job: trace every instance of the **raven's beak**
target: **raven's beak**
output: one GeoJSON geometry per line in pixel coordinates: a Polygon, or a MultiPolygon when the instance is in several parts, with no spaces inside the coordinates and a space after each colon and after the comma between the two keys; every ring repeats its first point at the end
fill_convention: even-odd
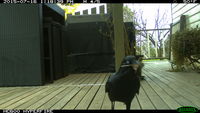
{"type": "Polygon", "coordinates": [[[133,64],[133,68],[136,72],[139,66],[138,64],[133,64]]]}

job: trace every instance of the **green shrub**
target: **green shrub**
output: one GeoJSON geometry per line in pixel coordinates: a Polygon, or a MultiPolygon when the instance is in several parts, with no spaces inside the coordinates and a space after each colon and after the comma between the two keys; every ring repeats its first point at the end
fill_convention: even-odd
{"type": "Polygon", "coordinates": [[[184,65],[188,64],[188,59],[190,59],[192,55],[196,55],[200,54],[200,30],[199,28],[195,28],[190,30],[188,29],[187,29],[183,31],[179,31],[172,35],[172,50],[174,63],[177,65],[177,68],[181,68],[182,65],[184,65]]]}

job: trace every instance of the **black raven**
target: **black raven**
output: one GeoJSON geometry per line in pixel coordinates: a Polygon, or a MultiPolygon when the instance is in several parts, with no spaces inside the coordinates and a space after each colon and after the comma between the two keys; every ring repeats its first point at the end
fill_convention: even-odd
{"type": "Polygon", "coordinates": [[[133,99],[137,92],[138,95],[139,93],[140,83],[140,79],[138,73],[137,75],[137,71],[139,67],[139,63],[137,59],[133,56],[125,56],[121,64],[121,66],[118,71],[110,76],[107,81],[105,87],[105,92],[107,92],[112,105],[112,111],[114,108],[114,102],[117,101],[124,102],[126,105],[126,109],[129,110],[130,110],[131,103],[133,99]]]}

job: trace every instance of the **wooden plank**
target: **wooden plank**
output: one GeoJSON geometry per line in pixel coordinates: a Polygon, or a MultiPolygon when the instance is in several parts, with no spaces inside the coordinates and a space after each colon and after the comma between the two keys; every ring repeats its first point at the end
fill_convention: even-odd
{"type": "Polygon", "coordinates": [[[173,9],[179,4],[177,3],[173,3],[172,6],[173,9]]]}
{"type": "Polygon", "coordinates": [[[83,10],[83,15],[88,15],[88,10],[83,10]]]}
{"type": "Polygon", "coordinates": [[[66,98],[64,97],[68,95],[66,94],[72,93],[72,89],[73,91],[75,87],[68,87],[68,88],[64,90],[53,98],[49,101],[44,104],[40,107],[37,109],[49,109],[53,106],[63,98],[66,98]]]}
{"type": "Polygon", "coordinates": [[[18,109],[18,105],[19,106],[23,104],[26,104],[27,102],[32,100],[32,98],[33,98],[40,95],[41,94],[45,92],[51,88],[49,87],[50,88],[42,87],[40,88],[43,89],[29,96],[24,98],[19,101],[14,103],[11,105],[5,108],[6,109],[16,109],[14,108],[18,109]]]}
{"type": "Polygon", "coordinates": [[[183,3],[179,4],[175,7],[172,9],[172,14],[174,14],[178,11],[180,10],[187,5],[186,3],[183,3]]]}
{"type": "MultiPolygon", "coordinates": [[[[78,103],[83,97],[91,87],[92,86],[89,86],[85,87],[87,86],[82,86],[82,88],[80,92],[77,92],[79,93],[74,96],[76,97],[74,97],[70,100],[71,101],[67,103],[63,108],[64,109],[75,109],[75,107],[76,107],[78,103]]],[[[89,82],[90,81],[94,81],[95,79],[96,77],[97,79],[97,76],[93,76],[95,77],[92,77],[92,79],[88,79],[82,84],[86,83],[85,84],[89,82]]]]}
{"type": "Polygon", "coordinates": [[[29,90],[29,92],[23,94],[17,97],[12,99],[12,100],[6,102],[0,105],[0,108],[4,108],[8,107],[9,108],[11,104],[15,103],[28,96],[32,94],[33,92],[33,94],[41,90],[43,88],[29,88],[32,90],[29,90]]]}
{"type": "MultiPolygon", "coordinates": [[[[85,74],[71,74],[67,76],[61,80],[57,83],[56,82],[52,84],[52,85],[56,86],[60,85],[59,86],[64,83],[66,84],[67,82],[69,84],[78,78],[83,78],[81,77],[85,76],[85,74]]],[[[49,86],[49,85],[48,84],[48,86],[49,86]]],[[[50,85],[50,86],[51,86],[51,85],[50,85]]]]}
{"type": "Polygon", "coordinates": [[[63,109],[67,109],[70,110],[75,109],[75,108],[77,105],[88,91],[90,90],[91,86],[82,86],[82,88],[79,93],[78,91],[78,94],[74,95],[76,96],[72,98],[63,108],[63,109]]]}
{"type": "MultiPolygon", "coordinates": [[[[72,91],[75,87],[76,86],[71,86],[69,87],[57,95],[49,101],[48,102],[44,104],[39,108],[37,109],[49,109],[59,101],[66,96],[68,96],[66,95],[72,92],[72,91]]],[[[83,82],[88,79],[88,76],[83,76],[86,78],[82,79],[81,77],[81,80],[77,81],[79,83],[83,82]]]]}
{"type": "Polygon", "coordinates": [[[188,22],[188,24],[190,24],[200,20],[200,11],[198,12],[194,15],[189,17],[188,22]]]}
{"type": "Polygon", "coordinates": [[[114,110],[125,110],[126,108],[126,107],[125,103],[117,101],[116,101],[114,106],[114,110]]]}
{"type": "MultiPolygon", "coordinates": [[[[67,82],[75,79],[75,78],[74,74],[71,74],[63,78],[59,79],[53,82],[55,83],[52,84],[47,85],[49,86],[57,86],[63,83],[64,81],[67,82]]],[[[45,86],[46,86],[46,85],[45,84],[45,86]]]]}
{"type": "Polygon", "coordinates": [[[145,81],[144,80],[142,84],[141,84],[145,91],[148,95],[148,96],[155,107],[155,109],[169,109],[169,107],[162,99],[155,91],[151,86],[150,87],[146,80],[145,81]]]}
{"type": "Polygon", "coordinates": [[[82,110],[80,109],[84,110],[82,109],[88,109],[89,106],[92,100],[96,94],[96,93],[100,86],[92,86],[92,87],[87,93],[84,97],[80,102],[76,108],[74,109],[77,109],[82,110]]]}
{"type": "Polygon", "coordinates": [[[195,6],[191,8],[188,12],[187,12],[183,14],[188,15],[189,19],[192,15],[193,16],[198,13],[200,9],[200,5],[198,4],[195,5],[195,6]]]}
{"type": "MultiPolygon", "coordinates": [[[[184,74],[185,73],[180,73],[180,75],[178,74],[174,74],[171,72],[167,72],[163,73],[165,74],[164,78],[168,79],[164,81],[167,82],[167,81],[171,83],[177,84],[179,87],[181,85],[188,89],[189,92],[192,92],[196,94],[200,93],[200,89],[196,87],[194,87],[194,85],[189,84],[188,81],[189,78],[187,76],[183,76],[184,74]],[[183,78],[186,77],[188,78],[183,78]]],[[[164,72],[156,72],[156,73],[160,73],[160,74],[164,72]]],[[[198,78],[195,79],[199,79],[200,77],[198,78]]],[[[151,71],[154,72],[155,73],[155,71],[151,71]]],[[[194,75],[193,77],[195,77],[194,75]]]]}
{"type": "Polygon", "coordinates": [[[177,18],[178,16],[180,18],[181,15],[185,15],[189,13],[186,12],[190,12],[188,11],[196,7],[198,4],[189,4],[185,6],[184,5],[183,9],[180,10],[173,14],[173,19],[177,18]]]}
{"type": "Polygon", "coordinates": [[[158,78],[154,77],[154,73],[153,75],[151,74],[152,75],[151,78],[154,78],[155,81],[153,82],[155,82],[161,87],[171,96],[182,106],[191,106],[198,107],[196,105],[191,102],[191,101],[186,98],[185,98],[181,95],[179,94],[177,89],[175,90],[171,89],[168,85],[163,83],[160,79],[161,78],[156,77],[158,78]]]}
{"type": "Polygon", "coordinates": [[[139,95],[138,96],[138,100],[141,106],[141,109],[155,109],[154,105],[153,104],[147,95],[143,88],[144,87],[140,87],[139,95]]]}
{"type": "Polygon", "coordinates": [[[111,110],[111,102],[109,98],[107,93],[105,93],[104,96],[103,103],[101,109],[104,110],[111,110]]]}
{"type": "Polygon", "coordinates": [[[18,88],[14,87],[0,87],[0,94],[3,92],[11,91],[18,88]]]}
{"type": "MultiPolygon", "coordinates": [[[[192,86],[194,85],[188,84],[188,81],[187,81],[189,78],[184,79],[184,77],[187,77],[187,74],[184,76],[183,77],[184,73],[176,74],[171,73],[173,72],[167,72],[151,70],[152,72],[157,73],[158,73],[162,76],[163,76],[162,79],[165,80],[165,83],[172,83],[177,84],[175,85],[182,87],[183,85],[185,89],[186,87],[187,91],[185,92],[191,92],[196,95],[198,95],[200,93],[200,89],[196,87],[192,86]],[[164,74],[164,76],[162,75],[164,74]],[[164,78],[166,79],[163,79],[164,78]]],[[[197,75],[198,78],[195,79],[200,79],[199,75],[198,77],[197,75]]],[[[160,66],[156,68],[162,67],[160,66]]],[[[152,68],[151,66],[150,69],[152,68]]],[[[195,77],[194,75],[193,77],[195,77]]]]}
{"type": "MultiPolygon", "coordinates": [[[[177,93],[179,93],[179,95],[181,95],[182,96],[181,98],[182,98],[181,104],[186,105],[187,104],[188,105],[188,104],[192,104],[193,103],[193,104],[196,104],[194,106],[196,105],[199,106],[199,97],[197,95],[200,93],[197,90],[193,90],[194,87],[190,85],[187,85],[187,81],[183,81],[183,80],[181,80],[181,78],[177,78],[179,75],[173,75],[172,72],[160,71],[161,70],[162,65],[158,65],[153,67],[153,66],[149,66],[148,69],[152,69],[148,71],[152,71],[152,72],[148,72],[148,73],[153,73],[154,72],[154,73],[158,73],[158,74],[153,74],[155,77],[159,78],[163,83],[168,84],[169,87],[171,87],[173,90],[177,91],[177,93]],[[157,68],[157,70],[154,69],[154,68],[157,68]],[[182,97],[186,98],[186,99],[184,99],[182,97]],[[186,100],[186,99],[189,99],[189,100],[186,100]],[[160,76],[157,75],[159,74],[160,76]],[[173,77],[172,79],[171,77],[173,77]],[[192,103],[190,101],[192,101],[192,103]],[[170,76],[170,75],[172,75],[170,76]],[[181,83],[181,82],[183,82],[181,83]],[[183,88],[183,87],[185,87],[183,88]],[[188,102],[189,101],[189,102],[188,102]]],[[[180,97],[177,100],[179,99],[179,102],[181,99],[179,99],[180,97]]],[[[166,67],[162,68],[162,70],[166,67]]],[[[183,77],[183,76],[181,75],[183,77]]],[[[168,66],[169,66],[169,65],[168,66]]]]}
{"type": "Polygon", "coordinates": [[[75,12],[75,15],[80,15],[80,10],[79,12],[75,12]]]}
{"type": "Polygon", "coordinates": [[[186,98],[187,99],[181,99],[181,102],[179,102],[183,105],[191,105],[196,106],[196,105],[200,107],[199,99],[196,99],[199,97],[195,97],[193,93],[191,92],[187,92],[186,93],[187,89],[185,90],[184,91],[182,86],[180,87],[179,87],[174,84],[170,84],[169,86],[175,90],[182,96],[186,98]],[[190,100],[185,100],[188,99],[190,100]]]}
{"type": "Polygon", "coordinates": [[[112,12],[112,4],[110,3],[105,4],[107,5],[107,14],[109,14],[109,16],[112,12]]]}
{"type": "MultiPolygon", "coordinates": [[[[71,99],[72,101],[72,99],[82,88],[82,86],[78,87],[74,87],[76,88],[70,93],[66,96],[64,97],[66,98],[64,98],[53,106],[53,107],[50,108],[52,109],[64,109],[66,104],[67,106],[68,104],[68,103],[71,99]]],[[[98,78],[97,77],[99,76],[96,76],[91,79],[86,79],[88,80],[84,81],[83,85],[85,83],[87,83],[91,81],[95,81],[92,83],[95,83],[96,82],[98,78]]],[[[91,74],[90,76],[92,76],[91,74]]]]}
{"type": "MultiPolygon", "coordinates": [[[[160,87],[150,79],[148,79],[148,83],[153,89],[154,87],[154,89],[156,92],[162,99],[170,108],[171,109],[176,109],[181,106],[179,105],[181,104],[179,104],[170,96],[160,87]]],[[[145,73],[144,72],[145,76],[149,76],[145,73]]]]}
{"type": "Polygon", "coordinates": [[[0,100],[5,98],[7,94],[8,95],[11,95],[16,92],[20,92],[21,90],[21,88],[14,88],[16,89],[11,89],[2,91],[0,94],[0,100]]]}
{"type": "Polygon", "coordinates": [[[67,21],[66,21],[68,24],[73,23],[79,23],[94,22],[106,22],[106,20],[108,16],[109,15],[104,14],[106,15],[80,15],[72,16],[68,17],[67,21]]]}
{"type": "Polygon", "coordinates": [[[96,14],[96,7],[95,7],[91,9],[91,14],[96,14]]]}
{"type": "Polygon", "coordinates": [[[105,14],[105,6],[103,5],[101,6],[99,6],[100,12],[100,14],[105,14]]]}
{"type": "MultiPolygon", "coordinates": [[[[100,87],[99,85],[96,85],[92,86],[92,87],[80,102],[76,108],[74,109],[88,109],[89,106],[91,102],[95,96],[100,87]]],[[[103,82],[104,78],[104,76],[100,75],[100,77],[97,81],[96,83],[98,84],[103,82]]]]}
{"type": "Polygon", "coordinates": [[[100,110],[102,105],[105,92],[105,85],[106,81],[108,77],[106,74],[102,74],[104,75],[101,75],[103,79],[104,79],[102,84],[105,84],[103,85],[101,85],[100,88],[97,93],[93,100],[88,109],[91,110],[89,109],[93,109],[100,110]]]}
{"type": "Polygon", "coordinates": [[[90,76],[87,74],[78,74],[74,77],[76,78],[74,79],[69,82],[64,81],[64,83],[60,86],[68,86],[77,85],[81,83],[83,83],[81,82],[85,80],[90,76]]]}
{"type": "MultiPolygon", "coordinates": [[[[181,14],[184,14],[182,15],[187,15],[189,17],[194,14],[198,12],[199,12],[200,8],[200,5],[198,4],[194,6],[194,7],[187,11],[181,14]]],[[[173,18],[173,23],[175,23],[179,21],[180,20],[180,16],[181,16],[181,15],[174,17],[173,18]]]]}
{"type": "Polygon", "coordinates": [[[74,87],[74,88],[71,92],[64,96],[66,97],[63,98],[54,105],[50,108],[52,109],[62,109],[62,108],[67,102],[71,100],[72,97],[73,99],[73,96],[82,88],[80,87],[74,87]]]}
{"type": "Polygon", "coordinates": [[[27,109],[27,108],[40,100],[50,94],[58,89],[57,87],[47,87],[44,89],[48,89],[44,92],[40,92],[40,94],[36,96],[34,96],[31,100],[26,102],[23,104],[19,106],[16,106],[18,107],[14,109],[27,109]]]}
{"type": "MultiPolygon", "coordinates": [[[[200,98],[199,100],[197,95],[200,93],[196,94],[194,93],[196,92],[189,91],[187,91],[191,89],[185,89],[185,86],[183,89],[183,85],[179,84],[181,83],[178,84],[175,82],[169,84],[169,81],[165,81],[166,79],[165,80],[164,75],[162,78],[158,76],[155,74],[154,75],[154,76],[159,77],[160,80],[163,80],[161,81],[167,84],[173,89],[177,91],[178,91],[179,94],[186,98],[191,99],[189,100],[193,102],[192,103],[196,104],[199,108],[200,106],[200,98]]],[[[188,103],[190,104],[189,101],[188,103]]],[[[185,104],[187,103],[182,103],[185,104]]]]}
{"type": "Polygon", "coordinates": [[[31,105],[32,106],[27,107],[27,109],[37,109],[38,108],[47,102],[51,99],[62,91],[66,89],[66,87],[60,87],[62,88],[58,88],[53,91],[53,92],[48,95],[47,95],[43,98],[31,105]]]}
{"type": "Polygon", "coordinates": [[[197,28],[198,25],[198,29],[200,25],[200,21],[197,21],[197,22],[190,24],[190,26],[188,27],[193,28],[197,28]]]}
{"type": "Polygon", "coordinates": [[[136,95],[131,104],[131,110],[140,110],[141,108],[141,107],[138,101],[138,96],[136,95]]]}
{"type": "MultiPolygon", "coordinates": [[[[28,92],[32,90],[33,89],[27,88],[21,88],[21,90],[18,90],[18,92],[10,94],[11,95],[6,95],[2,97],[4,98],[1,97],[0,101],[0,105],[15,98],[19,97],[19,96],[28,92]]],[[[0,107],[0,109],[4,109],[2,108],[0,107]]]]}

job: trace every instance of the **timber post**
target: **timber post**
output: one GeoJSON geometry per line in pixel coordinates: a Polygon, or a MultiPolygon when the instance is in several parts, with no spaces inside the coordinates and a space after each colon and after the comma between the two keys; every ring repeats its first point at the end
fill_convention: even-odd
{"type": "Polygon", "coordinates": [[[114,31],[114,37],[115,53],[115,71],[119,71],[118,70],[121,64],[121,62],[125,55],[124,39],[124,38],[123,21],[123,4],[112,4],[111,7],[112,10],[111,11],[113,19],[114,31]]]}

